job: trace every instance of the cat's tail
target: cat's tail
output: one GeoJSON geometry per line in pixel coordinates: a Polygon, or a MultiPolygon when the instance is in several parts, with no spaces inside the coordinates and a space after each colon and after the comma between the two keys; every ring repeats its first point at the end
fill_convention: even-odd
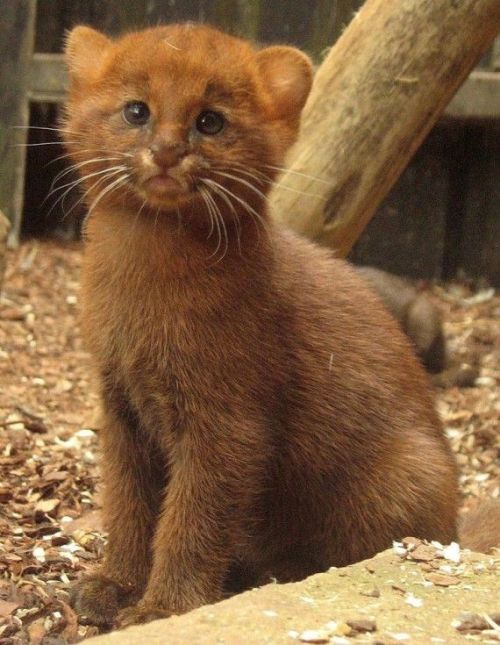
{"type": "Polygon", "coordinates": [[[478,506],[462,515],[459,521],[459,542],[462,547],[486,554],[495,548],[500,548],[500,499],[490,499],[479,502],[478,506]]]}

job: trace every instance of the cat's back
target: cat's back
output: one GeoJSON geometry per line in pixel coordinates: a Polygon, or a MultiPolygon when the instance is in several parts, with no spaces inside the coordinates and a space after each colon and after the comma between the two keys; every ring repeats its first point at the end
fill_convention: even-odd
{"type": "MultiPolygon", "coordinates": [[[[386,355],[388,360],[396,355],[402,355],[403,361],[408,360],[412,367],[416,364],[409,343],[392,317],[387,312],[380,299],[359,275],[355,268],[346,261],[335,257],[334,252],[303,239],[289,231],[277,230],[275,240],[277,289],[296,309],[296,320],[311,325],[311,333],[317,325],[317,331],[320,335],[328,331],[337,351],[341,352],[350,347],[362,349],[368,345],[373,346],[372,359],[386,355]]],[[[362,351],[351,351],[351,362],[366,358],[362,351]]],[[[326,337],[321,337],[322,342],[328,342],[326,337]]],[[[422,371],[417,367],[416,371],[419,375],[422,371]]]]}
{"type": "Polygon", "coordinates": [[[427,376],[415,356],[412,347],[394,319],[388,313],[380,300],[346,261],[334,257],[332,252],[306,241],[287,231],[276,231],[276,289],[280,296],[283,309],[289,312],[286,331],[293,339],[297,368],[304,382],[311,383],[309,405],[321,414],[321,406],[334,408],[338,419],[345,418],[346,424],[353,428],[359,423],[368,430],[378,425],[385,433],[408,427],[413,419],[413,426],[420,426],[424,433],[441,437],[441,430],[434,407],[434,399],[427,376]]]}

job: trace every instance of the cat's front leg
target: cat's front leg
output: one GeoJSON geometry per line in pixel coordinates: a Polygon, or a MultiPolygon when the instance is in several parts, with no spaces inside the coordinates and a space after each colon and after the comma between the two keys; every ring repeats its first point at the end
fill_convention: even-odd
{"type": "Polygon", "coordinates": [[[153,566],[144,596],[135,607],[130,607],[121,612],[118,619],[120,626],[147,621],[164,616],[183,613],[205,604],[216,602],[224,597],[224,585],[236,545],[241,545],[248,537],[248,522],[253,502],[261,489],[266,461],[268,457],[267,440],[260,424],[245,422],[235,423],[225,419],[219,419],[210,427],[194,427],[184,430],[179,439],[171,471],[171,477],[155,535],[153,566]]]}
{"type": "Polygon", "coordinates": [[[78,581],[71,590],[71,602],[77,613],[85,617],[91,623],[103,627],[112,625],[119,610],[140,598],[146,585],[151,565],[151,547],[152,537],[161,501],[161,492],[165,486],[165,478],[155,463],[150,450],[146,449],[146,438],[138,436],[138,428],[124,412],[122,405],[120,412],[111,408],[106,412],[100,435],[102,454],[102,471],[104,483],[103,515],[104,525],[109,534],[104,563],[100,569],[78,581]]]}

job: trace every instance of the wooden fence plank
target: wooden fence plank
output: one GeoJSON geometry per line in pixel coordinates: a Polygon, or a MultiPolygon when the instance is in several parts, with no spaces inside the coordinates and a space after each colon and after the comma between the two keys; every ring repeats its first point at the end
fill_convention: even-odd
{"type": "Polygon", "coordinates": [[[448,221],[444,263],[446,269],[445,278],[452,278],[458,270],[463,269],[467,275],[477,278],[487,275],[491,284],[500,286],[500,255],[498,246],[500,238],[500,183],[498,179],[498,164],[500,157],[500,125],[492,123],[487,126],[466,122],[462,127],[462,134],[454,151],[453,175],[451,179],[450,209],[448,221]]]}
{"type": "Polygon", "coordinates": [[[62,55],[58,54],[34,54],[29,71],[29,79],[28,83],[29,91],[29,97],[32,101],[39,102],[62,102],[64,99],[68,81],[67,73],[62,55]]]}
{"type": "Polygon", "coordinates": [[[494,119],[500,117],[500,75],[498,72],[480,71],[472,72],[468,80],[461,88],[454,97],[447,108],[446,113],[450,118],[461,119],[494,119]]]}
{"type": "Polygon", "coordinates": [[[462,127],[438,125],[428,137],[394,187],[378,209],[349,255],[349,259],[355,263],[373,265],[393,273],[413,278],[436,279],[441,277],[443,261],[443,247],[449,198],[449,170],[448,151],[452,142],[461,136],[462,127]]]}
{"type": "Polygon", "coordinates": [[[32,53],[36,4],[31,0],[10,0],[2,5],[2,18],[0,22],[0,107],[0,158],[2,162],[2,171],[0,175],[0,207],[12,223],[11,238],[15,240],[20,229],[22,209],[25,165],[25,150],[23,146],[27,130],[13,128],[16,126],[26,126],[30,123],[27,98],[28,71],[32,53]]]}

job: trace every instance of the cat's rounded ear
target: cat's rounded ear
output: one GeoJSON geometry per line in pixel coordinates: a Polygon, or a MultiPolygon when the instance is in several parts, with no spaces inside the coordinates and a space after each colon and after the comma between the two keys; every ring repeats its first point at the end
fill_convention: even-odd
{"type": "Polygon", "coordinates": [[[272,46],[260,50],[257,54],[257,62],[262,81],[269,91],[278,117],[283,118],[298,118],[310,92],[313,76],[313,66],[308,56],[296,48],[285,46],[272,46]]]}
{"type": "Polygon", "coordinates": [[[86,78],[91,77],[98,68],[103,55],[111,41],[103,34],[87,26],[77,26],[67,34],[64,52],[67,66],[71,77],[76,78],[86,78]]]}

